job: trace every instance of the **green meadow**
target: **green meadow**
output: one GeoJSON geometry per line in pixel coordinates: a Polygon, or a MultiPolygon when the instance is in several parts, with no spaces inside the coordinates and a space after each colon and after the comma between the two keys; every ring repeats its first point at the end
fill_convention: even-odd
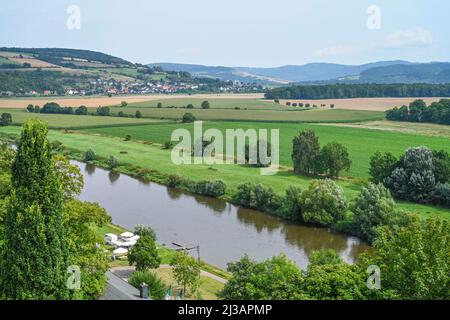
{"type": "MultiPolygon", "coordinates": [[[[302,130],[314,130],[319,137],[321,145],[334,141],[339,142],[347,147],[352,161],[352,166],[348,175],[356,178],[369,179],[369,158],[377,151],[390,152],[398,156],[411,146],[426,146],[432,149],[443,149],[450,152],[450,144],[448,138],[386,131],[355,128],[308,124],[244,122],[203,122],[204,130],[212,128],[220,129],[224,134],[226,129],[279,129],[280,135],[280,163],[285,166],[292,166],[291,155],[293,138],[302,130]]],[[[82,130],[87,133],[120,137],[131,135],[132,139],[162,144],[170,140],[172,132],[178,128],[188,129],[193,136],[193,124],[157,124],[153,125],[121,127],[115,128],[95,128],[82,130]]]]}
{"type": "Polygon", "coordinates": [[[124,108],[116,107],[112,107],[111,110],[114,114],[120,111],[133,116],[138,109],[144,117],[164,119],[180,120],[186,112],[191,112],[198,120],[249,121],[307,123],[305,122],[322,123],[326,122],[333,123],[345,123],[381,120],[384,116],[384,112],[374,111],[340,110],[341,109],[304,109],[300,108],[284,109],[241,109],[237,110],[230,108],[217,109],[213,108],[209,109],[205,109],[168,108],[139,107],[133,107],[129,106],[124,108]]]}
{"type": "MultiPolygon", "coordinates": [[[[222,179],[228,186],[228,197],[241,182],[250,181],[270,186],[280,194],[284,192],[288,186],[293,185],[306,189],[312,178],[294,175],[289,168],[283,168],[276,176],[261,176],[259,169],[240,165],[176,165],[171,162],[171,151],[162,149],[160,145],[151,145],[150,142],[144,143],[140,141],[124,141],[123,137],[115,136],[93,135],[89,130],[80,132],[70,132],[51,130],[49,134],[50,140],[57,140],[61,142],[72,151],[72,155],[78,158],[82,158],[86,149],[92,148],[99,157],[106,158],[112,155],[118,158],[121,165],[120,170],[125,173],[134,173],[136,168],[147,168],[152,175],[153,181],[162,182],[162,176],[170,174],[178,174],[195,181],[204,180],[222,179]]],[[[399,207],[407,210],[416,212],[424,216],[432,214],[440,214],[450,219],[450,210],[437,207],[400,202],[399,207]]],[[[354,199],[360,191],[363,181],[352,179],[342,179],[336,182],[343,188],[348,199],[354,199]]],[[[358,163],[358,157],[368,158],[372,152],[368,151],[370,139],[367,144],[359,143],[360,154],[355,154],[354,149],[350,150],[355,167],[364,172],[363,167],[367,168],[367,163],[358,163]]],[[[20,127],[1,127],[0,134],[20,134],[20,127]]],[[[399,146],[396,152],[402,152],[399,146]]],[[[322,135],[318,133],[323,143],[322,135]]],[[[354,139],[358,132],[354,132],[354,139]]],[[[390,143],[386,141],[386,146],[390,143]]],[[[381,140],[377,143],[382,144],[381,140]]],[[[330,140],[334,137],[330,136],[330,140]]]]}
{"type": "Polygon", "coordinates": [[[61,129],[59,128],[70,129],[74,129],[84,127],[105,127],[103,126],[111,127],[124,125],[128,126],[133,125],[138,125],[158,123],[167,122],[167,121],[156,119],[142,119],[130,118],[112,117],[90,116],[67,115],[59,114],[50,114],[30,113],[24,110],[18,109],[0,109],[0,113],[11,113],[14,124],[22,124],[27,120],[31,118],[37,118],[47,123],[50,128],[61,129]]]}

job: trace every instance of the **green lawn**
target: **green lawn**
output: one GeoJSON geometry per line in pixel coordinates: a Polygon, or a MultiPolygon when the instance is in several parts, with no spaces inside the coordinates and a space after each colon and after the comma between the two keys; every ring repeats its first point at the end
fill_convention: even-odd
{"type": "Polygon", "coordinates": [[[128,125],[135,125],[159,123],[168,121],[166,121],[155,119],[143,119],[129,118],[111,117],[89,116],[66,115],[58,114],[38,114],[26,112],[25,110],[13,109],[1,109],[0,113],[3,113],[7,112],[12,114],[13,122],[15,124],[21,124],[31,118],[38,118],[48,123],[49,127],[54,128],[60,128],[71,129],[83,127],[113,126],[128,125]]]}
{"type": "Polygon", "coordinates": [[[310,110],[297,108],[276,110],[264,109],[259,110],[253,109],[244,109],[236,110],[228,108],[218,109],[199,109],[171,108],[131,107],[129,106],[125,108],[114,107],[110,110],[115,113],[122,111],[127,114],[134,115],[137,110],[141,111],[142,115],[146,117],[162,119],[169,119],[180,120],[185,113],[189,112],[195,115],[198,120],[215,120],[238,121],[257,121],[290,122],[300,123],[309,122],[329,122],[333,123],[348,122],[359,122],[364,121],[379,120],[384,117],[384,113],[376,111],[360,111],[332,109],[318,109],[310,110]]]}
{"type": "MultiPolygon", "coordinates": [[[[293,138],[301,130],[310,129],[314,130],[318,136],[322,145],[334,141],[340,142],[348,148],[352,161],[352,165],[349,176],[365,179],[369,178],[369,158],[377,151],[390,152],[398,156],[404,152],[408,147],[425,145],[433,149],[443,149],[450,152],[450,145],[447,138],[376,130],[308,124],[273,123],[213,122],[204,122],[204,129],[217,128],[223,132],[227,129],[279,129],[280,133],[280,160],[282,165],[292,166],[291,155],[293,138]]],[[[187,128],[193,136],[193,124],[157,124],[159,125],[110,128],[86,129],[85,132],[120,137],[131,135],[133,139],[153,142],[161,144],[169,140],[173,131],[178,128],[187,128]]]]}
{"type": "MultiPolygon", "coordinates": [[[[221,179],[228,185],[228,196],[232,193],[240,183],[250,181],[270,186],[280,193],[284,192],[290,184],[306,189],[311,179],[306,177],[297,176],[288,170],[281,170],[276,176],[261,176],[259,169],[236,165],[176,165],[170,161],[171,151],[163,150],[158,146],[149,145],[133,141],[125,142],[122,138],[116,137],[97,136],[93,137],[85,134],[75,133],[66,133],[59,131],[51,130],[48,137],[52,140],[58,140],[68,147],[80,151],[80,157],[87,149],[92,148],[99,157],[107,158],[111,155],[116,156],[121,164],[120,170],[129,172],[128,167],[133,166],[155,170],[155,181],[159,173],[166,174],[179,174],[194,181],[205,180],[221,179]]],[[[400,203],[399,207],[420,213],[424,216],[436,213],[450,218],[450,210],[431,206],[427,206],[408,203],[400,203]]],[[[361,185],[353,180],[341,180],[337,182],[344,190],[347,198],[354,199],[361,189],[361,185]]],[[[360,157],[367,157],[372,153],[367,150],[372,142],[369,138],[366,145],[360,144],[358,148],[361,152],[360,157]]],[[[0,133],[11,134],[17,134],[21,131],[19,127],[0,127],[0,133]]],[[[360,130],[349,136],[354,139],[365,131],[360,130]]],[[[389,149],[389,143],[387,139],[384,144],[389,149]]],[[[330,128],[334,129],[348,129],[346,128],[330,128]]],[[[382,140],[377,142],[382,145],[382,140]]]]}

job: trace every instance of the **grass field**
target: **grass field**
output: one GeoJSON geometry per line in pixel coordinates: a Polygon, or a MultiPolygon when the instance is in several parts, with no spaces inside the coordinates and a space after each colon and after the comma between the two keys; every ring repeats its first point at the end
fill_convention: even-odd
{"type": "MultiPolygon", "coordinates": [[[[208,99],[211,109],[233,109],[237,107],[242,109],[255,110],[284,110],[289,108],[276,103],[270,100],[256,99],[225,99],[223,98],[219,99],[216,98],[212,99],[208,99]]],[[[163,104],[163,107],[174,106],[180,108],[189,104],[193,104],[195,108],[200,108],[202,103],[206,99],[191,97],[193,98],[174,98],[161,100],[147,101],[138,102],[129,104],[129,107],[144,108],[156,108],[159,101],[163,104]]]]}
{"type": "Polygon", "coordinates": [[[128,114],[134,114],[137,110],[141,111],[143,116],[161,119],[170,119],[177,120],[181,119],[184,114],[188,112],[192,113],[199,120],[213,120],[236,121],[262,121],[285,122],[333,122],[337,123],[344,122],[355,122],[377,120],[383,119],[384,115],[382,112],[372,111],[362,111],[340,110],[325,109],[315,110],[298,109],[286,110],[254,110],[214,109],[195,109],[173,108],[141,108],[132,107],[120,108],[116,107],[111,109],[112,113],[122,111],[128,114]]]}
{"type": "MultiPolygon", "coordinates": [[[[170,151],[163,150],[158,146],[154,146],[132,141],[127,142],[118,137],[93,136],[77,133],[66,133],[52,129],[49,134],[50,140],[58,140],[68,147],[79,151],[81,157],[88,148],[93,149],[98,156],[107,158],[111,155],[116,156],[121,164],[121,168],[126,172],[127,165],[155,170],[163,174],[179,174],[194,181],[205,180],[222,179],[228,186],[228,193],[233,192],[240,183],[250,181],[270,186],[281,194],[291,185],[296,185],[306,190],[311,179],[307,177],[296,176],[289,170],[283,169],[275,176],[261,176],[259,169],[236,165],[187,165],[179,166],[172,163],[170,159],[170,151]]],[[[423,217],[432,214],[439,214],[450,218],[450,210],[429,206],[407,203],[399,203],[399,207],[411,211],[419,212],[423,217]]],[[[340,180],[336,182],[344,189],[347,198],[352,199],[356,197],[362,185],[354,180],[340,180]]],[[[0,133],[8,134],[17,134],[21,131],[19,127],[2,127],[0,133]]],[[[366,150],[365,145],[359,145],[361,153],[358,157],[369,157],[371,153],[366,150]]],[[[364,161],[357,170],[363,171],[364,161]]],[[[334,129],[349,129],[347,128],[330,128],[334,129]]],[[[350,151],[353,155],[355,158],[355,153],[350,151]]],[[[379,143],[383,142],[378,138],[379,143]]]]}
{"type": "Polygon", "coordinates": [[[443,125],[428,123],[418,123],[402,122],[382,120],[380,121],[375,121],[356,123],[326,124],[328,125],[332,125],[344,127],[349,127],[376,130],[396,132],[405,133],[416,134],[430,136],[443,137],[450,138],[450,125],[443,125]]]}
{"type": "Polygon", "coordinates": [[[0,113],[6,112],[11,113],[14,124],[21,124],[31,118],[38,118],[43,121],[47,122],[50,128],[57,128],[72,129],[84,127],[91,127],[106,126],[113,127],[123,125],[140,125],[167,122],[163,120],[153,119],[141,119],[131,118],[111,117],[89,116],[66,115],[58,114],[38,114],[26,112],[25,110],[11,109],[12,110],[5,109],[0,111],[0,113]]]}
{"type": "MultiPolygon", "coordinates": [[[[236,122],[205,122],[203,125],[205,130],[211,128],[216,128],[224,132],[228,129],[280,129],[280,160],[282,165],[292,166],[291,156],[292,146],[292,140],[301,130],[310,129],[314,130],[318,136],[322,145],[334,141],[340,142],[347,147],[353,163],[348,175],[365,179],[369,177],[368,173],[370,156],[377,151],[384,151],[399,155],[408,147],[424,145],[434,149],[444,149],[450,153],[450,145],[446,137],[437,137],[365,129],[308,124],[251,123],[236,122]]],[[[178,128],[187,128],[193,136],[193,124],[166,124],[162,125],[140,126],[130,127],[87,129],[86,132],[119,137],[131,135],[133,139],[153,142],[161,144],[169,140],[173,131],[178,128]]]]}

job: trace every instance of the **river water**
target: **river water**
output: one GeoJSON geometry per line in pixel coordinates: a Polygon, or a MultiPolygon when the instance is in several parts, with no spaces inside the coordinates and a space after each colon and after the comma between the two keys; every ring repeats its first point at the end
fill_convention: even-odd
{"type": "Polygon", "coordinates": [[[112,217],[113,223],[131,230],[138,224],[150,225],[156,232],[159,242],[171,247],[174,241],[187,246],[199,245],[201,258],[207,262],[225,268],[228,262],[239,260],[245,253],[258,261],[283,253],[303,268],[307,267],[309,254],[314,250],[325,248],[335,249],[345,261],[352,263],[359,254],[370,248],[357,238],[341,234],[327,229],[311,227],[289,222],[258,211],[240,208],[218,199],[194,195],[153,183],[146,183],[122,174],[113,173],[88,164],[72,161],[79,166],[84,176],[85,186],[79,199],[98,203],[107,210],[112,217]]]}

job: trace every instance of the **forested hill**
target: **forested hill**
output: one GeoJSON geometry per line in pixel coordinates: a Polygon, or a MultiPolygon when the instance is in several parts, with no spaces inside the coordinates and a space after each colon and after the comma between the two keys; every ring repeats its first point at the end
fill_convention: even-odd
{"type": "Polygon", "coordinates": [[[391,97],[450,97],[450,84],[349,84],[333,84],[331,85],[310,85],[283,87],[275,88],[267,91],[265,95],[266,99],[333,99],[356,98],[391,97]]]}
{"type": "Polygon", "coordinates": [[[131,66],[133,63],[117,57],[103,53],[94,51],[77,49],[55,48],[19,48],[1,47],[0,52],[11,52],[32,55],[41,60],[60,65],[68,62],[77,60],[102,63],[109,65],[116,65],[131,66]]]}

